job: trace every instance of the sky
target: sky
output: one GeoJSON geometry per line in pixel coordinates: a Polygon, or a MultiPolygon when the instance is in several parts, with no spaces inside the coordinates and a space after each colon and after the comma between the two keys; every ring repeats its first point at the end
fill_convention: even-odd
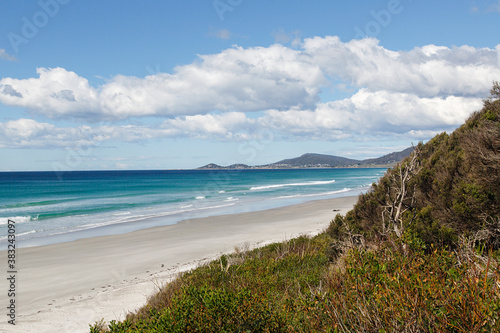
{"type": "Polygon", "coordinates": [[[134,0],[42,0],[38,1],[4,0],[0,4],[0,171],[51,171],[141,169],[190,169],[210,163],[261,165],[311,152],[361,159],[370,158],[401,150],[444,131],[450,132],[462,124],[472,112],[479,110],[494,81],[500,81],[500,0],[453,1],[401,0],[366,1],[230,0],[134,0]]]}

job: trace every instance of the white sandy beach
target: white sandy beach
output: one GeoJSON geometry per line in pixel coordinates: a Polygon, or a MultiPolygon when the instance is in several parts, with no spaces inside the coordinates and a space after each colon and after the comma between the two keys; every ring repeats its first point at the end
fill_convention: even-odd
{"type": "MultiPolygon", "coordinates": [[[[167,282],[178,273],[192,268],[223,253],[233,252],[235,247],[247,244],[252,248],[265,244],[297,237],[302,234],[314,235],[324,230],[337,213],[344,214],[353,207],[357,197],[353,196],[311,202],[263,211],[186,220],[175,225],[151,228],[124,234],[83,239],[66,243],[19,249],[17,253],[17,291],[16,326],[8,324],[6,315],[8,282],[4,277],[1,284],[1,306],[4,310],[0,324],[0,332],[89,332],[89,325],[103,318],[107,321],[123,319],[126,314],[141,307],[158,286],[167,282]]],[[[0,262],[7,264],[6,251],[1,251],[0,262]]]]}

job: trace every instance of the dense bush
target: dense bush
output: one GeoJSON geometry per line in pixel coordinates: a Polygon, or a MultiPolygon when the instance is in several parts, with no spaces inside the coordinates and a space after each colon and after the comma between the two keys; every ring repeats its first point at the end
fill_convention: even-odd
{"type": "MultiPolygon", "coordinates": [[[[498,219],[500,215],[500,85],[495,83],[491,92],[492,96],[484,102],[483,109],[475,113],[459,128],[451,134],[441,133],[425,144],[420,143],[417,147],[419,152],[418,156],[419,172],[408,182],[409,194],[415,200],[409,209],[401,218],[406,227],[415,231],[428,245],[432,244],[452,248],[462,233],[472,234],[484,229],[488,218],[498,219]]],[[[386,175],[365,194],[361,195],[353,210],[347,214],[346,221],[354,232],[361,233],[373,240],[380,238],[383,233],[381,229],[384,208],[392,198],[392,193],[395,183],[394,178],[398,171],[397,167],[387,171],[386,175]]],[[[329,230],[331,234],[337,233],[338,223],[331,226],[329,230]]],[[[400,164],[408,163],[412,155],[400,164]]]]}
{"type": "Polygon", "coordinates": [[[451,331],[461,332],[500,331],[500,273],[497,259],[492,254],[486,262],[473,251],[466,254],[433,248],[428,251],[416,235],[406,235],[406,242],[411,246],[405,251],[391,243],[382,243],[374,247],[352,247],[330,263],[327,255],[332,239],[324,233],[312,239],[302,238],[272,245],[249,252],[230,255],[184,275],[173,284],[166,286],[154,305],[150,304],[121,323],[113,322],[107,328],[94,326],[92,332],[342,332],[394,332],[451,331]],[[172,287],[176,292],[169,292],[172,287]]]}

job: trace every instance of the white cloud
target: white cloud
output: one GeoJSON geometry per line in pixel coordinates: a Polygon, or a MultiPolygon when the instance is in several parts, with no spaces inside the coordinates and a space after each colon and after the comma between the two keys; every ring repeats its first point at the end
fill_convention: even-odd
{"type": "Polygon", "coordinates": [[[39,68],[37,71],[39,78],[21,79],[4,78],[0,80],[0,102],[9,105],[23,107],[52,118],[67,117],[77,117],[88,118],[93,116],[96,117],[100,110],[97,90],[89,85],[88,80],[79,76],[75,73],[61,68],[49,69],[39,68]]]}
{"type": "Polygon", "coordinates": [[[165,120],[161,123],[153,126],[136,124],[132,125],[120,125],[100,124],[93,127],[88,126],[70,127],[58,127],[52,124],[38,122],[31,119],[21,119],[0,123],[0,148],[37,148],[68,147],[72,148],[84,146],[95,146],[107,142],[141,142],[153,139],[186,137],[200,139],[225,140],[242,140],[251,138],[253,132],[257,131],[257,123],[253,120],[246,117],[244,113],[229,112],[219,115],[197,115],[165,120]]]}
{"type": "Polygon", "coordinates": [[[64,118],[68,117],[108,119],[124,119],[129,117],[189,115],[207,113],[211,111],[254,111],[273,108],[286,109],[294,106],[307,107],[314,107],[321,87],[326,81],[320,69],[309,61],[308,56],[280,45],[274,45],[267,48],[233,48],[214,55],[199,56],[199,61],[189,65],[176,67],[174,74],[161,73],[141,78],[118,75],[97,89],[88,85],[88,80],[62,68],[48,69],[41,68],[37,70],[40,77],[22,80],[4,78],[0,80],[0,102],[8,105],[24,107],[52,118],[64,118]],[[5,91],[7,85],[23,96],[13,96],[5,91]],[[60,98],[62,93],[73,98],[60,98]]]}
{"type": "Polygon", "coordinates": [[[89,145],[94,145],[93,132],[96,130],[86,126],[81,126],[77,128],[57,128],[54,124],[41,123],[31,119],[19,119],[0,124],[0,148],[35,148],[66,147],[89,145]]]}
{"type": "Polygon", "coordinates": [[[303,45],[304,51],[311,55],[314,63],[318,65],[329,75],[359,87],[364,87],[374,90],[384,90],[416,94],[420,96],[430,97],[438,95],[448,95],[453,94],[467,96],[485,97],[484,94],[488,92],[492,82],[500,78],[500,65],[498,61],[498,49],[480,48],[465,46],[449,48],[441,46],[429,45],[416,48],[410,51],[393,51],[380,46],[378,40],[374,39],[353,40],[344,44],[337,36],[329,36],[324,38],[316,37],[305,40],[303,45]]]}
{"type": "Polygon", "coordinates": [[[9,61],[16,61],[17,59],[16,57],[7,53],[4,49],[0,49],[0,59],[1,59],[9,61]]]}
{"type": "Polygon", "coordinates": [[[261,129],[271,131],[276,138],[334,140],[365,136],[406,137],[425,139],[435,133],[453,128],[461,124],[471,112],[481,108],[481,98],[487,97],[492,81],[500,79],[500,44],[493,49],[466,46],[454,47],[427,45],[408,51],[393,51],[380,46],[376,39],[355,40],[345,43],[337,37],[315,38],[305,39],[298,50],[277,44],[267,47],[243,48],[235,47],[216,54],[199,56],[197,61],[187,65],[176,67],[173,73],[156,73],[142,78],[118,75],[98,87],[91,86],[86,78],[62,68],[37,69],[38,77],[26,79],[0,78],[0,103],[28,109],[32,112],[54,119],[76,119],[96,122],[150,116],[166,118],[162,122],[153,126],[142,125],[58,127],[53,124],[22,119],[0,123],[0,147],[59,147],[97,144],[109,141],[139,142],[157,138],[174,138],[181,137],[220,140],[252,140],[261,129]],[[334,101],[319,101],[321,89],[344,86],[354,88],[355,93],[350,98],[334,101]],[[250,116],[248,112],[261,111],[250,116]]]}
{"type": "Polygon", "coordinates": [[[208,138],[206,137],[224,139],[240,139],[246,137],[245,131],[255,126],[255,121],[252,120],[246,117],[244,113],[232,112],[219,115],[201,115],[187,116],[183,118],[170,119],[165,121],[162,126],[164,129],[168,129],[174,131],[180,135],[188,135],[195,138],[208,138]]]}
{"type": "Polygon", "coordinates": [[[471,112],[480,108],[482,103],[480,98],[448,96],[450,97],[420,98],[415,95],[382,91],[373,92],[362,88],[358,93],[347,99],[325,103],[319,103],[314,110],[297,109],[284,111],[276,110],[268,110],[260,117],[252,119],[242,112],[233,112],[186,116],[167,119],[155,126],[138,124],[117,126],[107,124],[98,126],[61,127],[46,123],[40,123],[30,119],[21,119],[0,124],[0,147],[38,148],[92,146],[107,142],[144,142],[152,139],[179,138],[206,139],[222,141],[241,141],[258,139],[263,131],[271,133],[273,138],[292,140],[338,140],[363,136],[373,137],[427,139],[440,132],[453,129],[461,124],[471,112]]]}
{"type": "Polygon", "coordinates": [[[280,132],[285,136],[302,136],[316,139],[333,140],[362,135],[381,135],[390,136],[394,134],[400,135],[407,133],[415,136],[420,133],[440,132],[444,129],[454,128],[460,125],[472,111],[477,110],[481,107],[482,102],[480,98],[450,96],[446,97],[422,98],[411,94],[382,91],[373,92],[362,88],[358,93],[347,99],[319,104],[315,110],[291,110],[284,112],[271,109],[261,121],[262,125],[280,132]]]}
{"type": "Polygon", "coordinates": [[[38,78],[22,79],[4,78],[0,80],[0,102],[7,105],[23,107],[51,118],[79,118],[99,120],[147,116],[170,116],[203,114],[215,111],[234,111],[247,112],[271,109],[285,110],[294,108],[313,109],[318,101],[321,89],[329,85],[326,77],[331,77],[343,84],[375,91],[386,91],[412,94],[422,97],[448,96],[452,95],[463,96],[486,97],[492,82],[500,77],[499,48],[493,49],[464,46],[451,48],[431,45],[416,48],[410,51],[393,51],[380,46],[376,39],[353,40],[344,44],[338,37],[317,37],[304,40],[301,50],[295,50],[278,44],[267,47],[243,48],[237,47],[225,50],[217,54],[199,56],[198,61],[188,65],[176,67],[173,74],[159,73],[142,78],[118,75],[99,87],[91,87],[88,80],[62,68],[38,69],[38,78]]]}

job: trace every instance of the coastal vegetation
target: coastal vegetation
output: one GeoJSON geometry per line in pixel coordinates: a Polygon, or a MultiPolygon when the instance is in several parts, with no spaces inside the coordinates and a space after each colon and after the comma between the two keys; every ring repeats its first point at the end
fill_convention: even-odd
{"type": "Polygon", "coordinates": [[[181,275],[152,296],[144,307],[121,322],[95,323],[89,332],[463,332],[500,332],[500,84],[494,83],[490,98],[484,101],[483,109],[475,113],[459,128],[450,134],[442,133],[425,144],[418,144],[410,156],[391,169],[366,193],[360,196],[356,205],[346,216],[337,215],[326,231],[312,238],[301,237],[255,249],[239,249],[208,264],[181,275]]]}

